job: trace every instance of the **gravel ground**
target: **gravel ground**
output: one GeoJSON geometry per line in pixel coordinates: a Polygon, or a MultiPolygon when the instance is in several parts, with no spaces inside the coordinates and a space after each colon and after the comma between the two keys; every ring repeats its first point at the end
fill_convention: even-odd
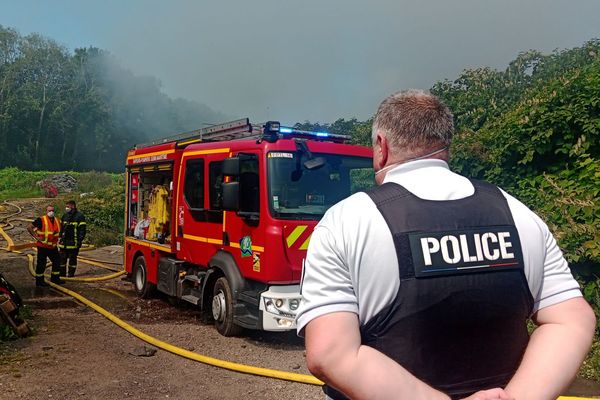
{"type": "MultiPolygon", "coordinates": [[[[32,314],[28,321],[34,332],[29,338],[0,343],[0,399],[249,399],[323,399],[321,388],[317,386],[243,374],[192,361],[160,349],[150,356],[139,355],[153,352],[154,348],[111,322],[99,314],[69,297],[50,289],[37,289],[29,273],[26,256],[0,251],[0,271],[16,287],[32,314]]],[[[184,304],[172,306],[163,298],[144,300],[137,298],[130,283],[118,278],[110,281],[93,283],[67,282],[64,286],[82,294],[142,331],[158,339],[203,355],[254,366],[306,374],[303,342],[293,333],[275,333],[247,331],[240,337],[226,338],[218,334],[212,325],[203,321],[199,312],[184,304]]],[[[81,253],[85,257],[116,262],[122,261],[122,249],[119,245],[81,253]]],[[[23,229],[29,222],[13,220],[14,227],[7,231],[16,244],[29,240],[23,229]]],[[[83,276],[106,274],[111,272],[79,262],[77,274],[83,276]]],[[[35,207],[28,207],[23,218],[32,218],[35,207]]]]}
{"type": "MultiPolygon", "coordinates": [[[[162,350],[154,352],[154,348],[70,297],[50,289],[37,289],[28,270],[27,258],[22,255],[0,251],[0,271],[18,290],[32,314],[27,320],[34,334],[27,338],[9,342],[0,342],[0,399],[172,399],[324,399],[321,388],[317,386],[243,374],[195,362],[162,350]]],[[[293,332],[281,333],[246,331],[241,337],[223,338],[191,305],[181,304],[172,307],[165,298],[146,300],[137,298],[130,283],[117,278],[110,281],[90,283],[66,282],[66,287],[82,294],[147,334],[190,351],[224,360],[290,372],[308,374],[305,364],[303,342],[293,332]]],[[[81,253],[85,257],[117,263],[122,262],[122,248],[118,245],[81,253]]],[[[600,384],[578,379],[567,394],[575,396],[600,397],[600,384]]],[[[30,240],[24,229],[28,221],[12,220],[13,226],[7,232],[17,244],[30,240]]],[[[103,275],[111,272],[80,262],[77,272],[80,276],[103,275]]],[[[25,212],[18,218],[32,218],[39,205],[21,202],[25,212]]],[[[0,237],[0,247],[7,245],[0,237]]],[[[112,268],[121,268],[116,265],[106,264],[112,268]]],[[[37,200],[41,205],[47,200],[37,200]]]]}

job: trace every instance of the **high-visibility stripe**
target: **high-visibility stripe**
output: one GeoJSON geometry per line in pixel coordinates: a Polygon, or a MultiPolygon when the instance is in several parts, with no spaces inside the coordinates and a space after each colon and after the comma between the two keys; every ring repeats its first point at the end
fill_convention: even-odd
{"type": "Polygon", "coordinates": [[[290,248],[296,241],[305,230],[306,230],[307,226],[305,225],[298,225],[286,239],[288,248],[290,248]]]}
{"type": "Polygon", "coordinates": [[[126,242],[137,244],[143,246],[152,248],[168,252],[172,252],[170,247],[164,246],[143,241],[130,238],[126,238],[126,242]]]}
{"type": "Polygon", "coordinates": [[[200,150],[185,152],[182,156],[182,158],[191,156],[196,155],[218,154],[229,152],[229,148],[217,148],[215,149],[200,150]]]}
{"type": "Polygon", "coordinates": [[[41,233],[38,229],[37,236],[38,240],[45,246],[55,247],[57,243],[61,228],[60,220],[56,216],[53,221],[55,222],[51,223],[50,219],[46,214],[41,217],[42,224],[41,233]]]}
{"type": "Polygon", "coordinates": [[[169,150],[159,151],[150,153],[138,154],[130,156],[126,159],[129,161],[130,160],[141,158],[150,157],[159,155],[170,154],[175,152],[174,148],[169,150]]]}
{"type": "MultiPolygon", "coordinates": [[[[253,251],[260,252],[264,252],[264,247],[262,246],[251,245],[251,250],[253,251]]],[[[231,242],[230,245],[230,247],[237,248],[241,248],[238,242],[231,242]]]]}
{"type": "Polygon", "coordinates": [[[184,234],[183,236],[185,240],[186,239],[197,241],[205,243],[221,245],[223,244],[223,241],[219,239],[215,239],[211,238],[197,236],[186,234],[184,234]]]}
{"type": "Polygon", "coordinates": [[[178,147],[179,146],[182,146],[197,142],[199,142],[202,140],[199,138],[195,138],[197,139],[193,139],[185,141],[177,142],[178,147]]]}
{"type": "Polygon", "coordinates": [[[307,250],[312,234],[308,236],[308,237],[300,247],[299,249],[302,250],[307,250]]]}

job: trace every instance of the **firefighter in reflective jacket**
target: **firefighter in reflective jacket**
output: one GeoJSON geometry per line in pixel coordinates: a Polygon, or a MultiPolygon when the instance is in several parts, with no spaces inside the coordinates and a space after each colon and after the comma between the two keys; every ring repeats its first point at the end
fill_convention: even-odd
{"type": "Polygon", "coordinates": [[[47,258],[52,262],[51,282],[59,284],[64,282],[60,278],[60,258],[57,246],[61,229],[61,223],[58,217],[55,217],[54,208],[51,204],[46,207],[46,214],[34,220],[32,224],[28,227],[28,231],[36,238],[37,256],[37,260],[35,273],[36,281],[36,286],[41,287],[49,286],[44,280],[44,273],[46,266],[47,258]]]}
{"type": "Polygon", "coordinates": [[[60,275],[64,277],[67,273],[67,263],[68,265],[68,276],[73,277],[75,273],[77,265],[77,257],[86,234],[86,223],[84,215],[77,209],[75,201],[71,200],[66,203],[65,213],[62,218],[62,227],[60,235],[59,247],[60,251],[60,275]]]}

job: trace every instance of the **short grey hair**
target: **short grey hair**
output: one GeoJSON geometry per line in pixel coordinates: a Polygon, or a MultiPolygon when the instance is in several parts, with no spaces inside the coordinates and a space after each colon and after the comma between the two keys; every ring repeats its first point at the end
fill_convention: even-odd
{"type": "Polygon", "coordinates": [[[392,149],[397,151],[403,149],[409,150],[430,149],[436,146],[450,146],[454,129],[453,116],[448,107],[437,97],[427,92],[420,90],[411,89],[392,94],[381,103],[374,118],[372,136],[375,143],[377,131],[383,131],[392,149]]]}

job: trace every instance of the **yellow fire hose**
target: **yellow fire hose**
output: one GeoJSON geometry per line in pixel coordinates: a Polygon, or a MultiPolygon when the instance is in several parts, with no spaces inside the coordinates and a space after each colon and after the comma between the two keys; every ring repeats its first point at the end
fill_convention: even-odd
{"type": "MultiPolygon", "coordinates": [[[[321,385],[324,383],[313,376],[246,365],[218,359],[195,353],[160,340],[148,335],[132,326],[93,302],[77,293],[54,283],[48,282],[51,287],[72,297],[96,311],[114,323],[140,339],[156,347],[186,358],[206,364],[238,372],[296,382],[315,385],[321,385]]],[[[121,271],[114,274],[107,275],[102,277],[86,278],[71,278],[63,277],[64,280],[89,282],[95,281],[112,279],[125,273],[125,271],[121,271]]],[[[34,277],[33,257],[31,254],[27,254],[30,274],[34,277]]],[[[13,244],[9,236],[0,228],[0,233],[5,239],[9,245],[13,244]]],[[[23,253],[6,248],[4,250],[17,253],[23,253]]]]}
{"type": "MultiPolygon", "coordinates": [[[[222,368],[244,373],[310,384],[322,385],[322,382],[309,375],[293,373],[259,367],[255,367],[222,360],[198,354],[181,348],[160,340],[148,335],[132,326],[98,305],[77,293],[54,283],[48,282],[53,288],[67,294],[101,314],[114,323],[140,339],[154,346],[186,358],[222,368]]],[[[34,274],[33,263],[33,256],[28,254],[30,273],[34,274]]]]}
{"type": "MultiPolygon", "coordinates": [[[[148,335],[132,326],[98,305],[77,293],[54,283],[48,281],[51,287],[72,297],[96,311],[120,327],[142,340],[154,346],[177,355],[209,365],[234,371],[249,374],[314,385],[323,385],[323,382],[311,375],[301,374],[246,365],[202,355],[170,344],[148,335]]],[[[125,274],[125,270],[120,272],[97,278],[62,278],[68,280],[89,282],[110,279],[125,274]]],[[[556,400],[595,400],[591,398],[587,398],[566,396],[561,396],[556,400]]],[[[33,256],[27,253],[30,274],[34,275],[33,260],[33,256]]],[[[0,226],[0,233],[5,239],[9,245],[12,241],[0,226]]],[[[4,250],[17,253],[23,253],[16,251],[10,250],[8,246],[4,250]]]]}

